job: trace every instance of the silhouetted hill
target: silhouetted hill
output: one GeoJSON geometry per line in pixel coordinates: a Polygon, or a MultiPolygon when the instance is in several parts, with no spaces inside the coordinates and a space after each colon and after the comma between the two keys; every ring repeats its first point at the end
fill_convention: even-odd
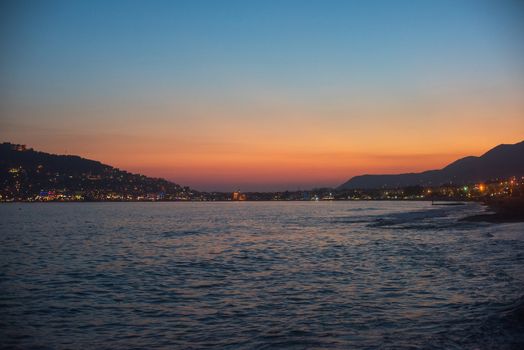
{"type": "Polygon", "coordinates": [[[0,145],[0,166],[9,168],[18,167],[23,167],[26,171],[41,166],[48,172],[58,173],[66,173],[70,175],[75,175],[83,173],[89,173],[94,175],[99,174],[103,174],[108,171],[119,170],[107,165],[100,163],[102,162],[87,159],[72,155],[59,155],[36,151],[32,149],[24,149],[23,146],[9,143],[4,143],[0,145]]]}
{"type": "Polygon", "coordinates": [[[98,200],[107,199],[133,199],[149,196],[156,199],[165,199],[188,198],[197,192],[167,180],[130,173],[99,162],[71,155],[59,155],[36,151],[17,144],[3,143],[0,147],[0,184],[3,198],[18,198],[27,199],[43,193],[58,193],[70,196],[74,194],[86,199],[98,200]]]}
{"type": "Polygon", "coordinates": [[[390,175],[366,175],[356,176],[338,187],[338,189],[358,189],[381,188],[394,188],[418,185],[427,186],[431,185],[436,186],[448,183],[459,184],[486,181],[490,179],[505,178],[524,175],[524,141],[512,145],[504,144],[495,147],[479,157],[473,156],[469,156],[458,160],[439,170],[432,170],[419,173],[410,173],[390,175]]]}

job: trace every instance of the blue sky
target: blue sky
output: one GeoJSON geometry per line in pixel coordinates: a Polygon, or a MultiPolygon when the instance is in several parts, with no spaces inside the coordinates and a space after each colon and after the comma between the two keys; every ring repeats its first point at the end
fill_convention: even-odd
{"type": "Polygon", "coordinates": [[[503,1],[202,1],[41,1],[15,2],[4,4],[7,21],[4,37],[5,55],[3,66],[9,82],[22,90],[21,94],[31,93],[46,98],[62,98],[65,93],[77,97],[102,95],[113,89],[147,94],[166,87],[178,89],[212,89],[220,83],[231,87],[250,81],[270,85],[278,84],[289,90],[316,90],[316,85],[329,84],[347,86],[362,84],[409,89],[424,79],[438,79],[441,74],[499,76],[522,68],[521,51],[523,47],[517,6],[503,1]]]}

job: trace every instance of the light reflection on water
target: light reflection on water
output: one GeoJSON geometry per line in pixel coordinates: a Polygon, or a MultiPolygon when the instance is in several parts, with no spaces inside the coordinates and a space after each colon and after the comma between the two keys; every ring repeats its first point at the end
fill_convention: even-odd
{"type": "Polygon", "coordinates": [[[515,348],[524,345],[524,224],[490,224],[460,222],[456,219],[481,210],[477,204],[458,207],[434,207],[424,202],[325,202],[245,203],[125,203],[7,204],[0,207],[0,347],[41,348],[203,348],[207,347],[239,349],[290,348],[296,349],[325,348],[515,348]]]}

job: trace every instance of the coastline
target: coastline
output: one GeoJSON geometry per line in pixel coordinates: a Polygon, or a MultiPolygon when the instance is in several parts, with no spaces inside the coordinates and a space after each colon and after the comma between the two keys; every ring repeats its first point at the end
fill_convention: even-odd
{"type": "Polygon", "coordinates": [[[372,198],[373,199],[366,198],[364,199],[322,199],[318,200],[288,199],[249,199],[241,201],[235,200],[214,199],[202,200],[197,199],[177,200],[96,200],[15,200],[0,200],[0,203],[137,203],[135,202],[142,203],[184,203],[207,202],[272,202],[390,202],[428,202],[443,206],[452,205],[463,205],[469,202],[479,202],[478,200],[460,199],[446,199],[440,202],[435,200],[426,198],[420,199],[412,199],[372,198]]]}
{"type": "Polygon", "coordinates": [[[463,221],[478,222],[501,223],[507,223],[524,222],[524,197],[515,197],[511,198],[492,200],[487,200],[482,203],[488,208],[486,213],[469,216],[460,220],[463,221]]]}

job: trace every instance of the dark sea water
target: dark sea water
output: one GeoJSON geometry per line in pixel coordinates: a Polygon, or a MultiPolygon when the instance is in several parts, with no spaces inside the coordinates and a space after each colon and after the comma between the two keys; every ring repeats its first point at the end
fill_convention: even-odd
{"type": "Polygon", "coordinates": [[[524,348],[524,223],[496,224],[460,222],[459,218],[484,210],[477,204],[441,207],[425,202],[247,202],[241,203],[92,203],[0,204],[0,348],[29,349],[334,349],[520,349],[524,348]]]}

